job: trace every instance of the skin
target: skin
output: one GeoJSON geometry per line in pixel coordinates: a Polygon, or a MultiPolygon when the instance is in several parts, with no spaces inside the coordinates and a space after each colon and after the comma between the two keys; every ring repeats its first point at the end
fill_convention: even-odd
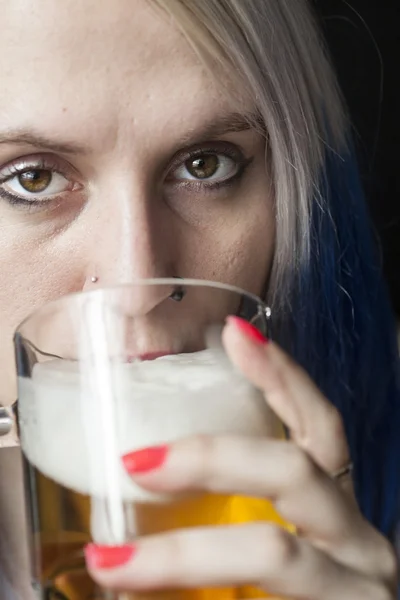
{"type": "MultiPolygon", "coordinates": [[[[261,295],[272,263],[274,243],[274,215],[269,176],[264,162],[265,140],[253,130],[221,131],[228,124],[238,129],[237,115],[251,114],[255,107],[237,93],[227,96],[204,69],[178,30],[145,0],[86,1],[0,0],[2,31],[0,39],[0,173],[2,197],[0,201],[0,373],[3,403],[10,404],[16,395],[11,334],[25,315],[53,298],[92,287],[127,282],[138,277],[186,276],[232,283],[261,295]],[[48,203],[12,206],[3,195],[7,192],[29,195],[14,176],[16,168],[35,169],[59,171],[51,183],[55,192],[48,203]],[[189,150],[217,154],[223,166],[207,180],[193,180],[185,166],[189,150]],[[244,173],[229,184],[211,188],[211,180],[231,179],[244,167],[244,173]],[[3,141],[9,136],[25,136],[25,141],[3,141]],[[48,138],[46,144],[30,137],[48,138]]],[[[172,583],[178,585],[234,584],[248,580],[290,597],[326,598],[328,588],[332,598],[391,598],[394,587],[395,560],[387,542],[363,520],[353,500],[350,480],[340,489],[328,475],[348,462],[348,450],[339,416],[302,372],[275,346],[256,345],[230,324],[224,334],[227,352],[247,377],[268,393],[268,401],[292,430],[293,441],[274,446],[275,468],[269,472],[260,457],[268,457],[270,441],[253,444],[241,439],[186,440],[172,448],[164,470],[140,478],[143,486],[185,489],[195,487],[233,491],[275,496],[279,510],[305,533],[298,539],[265,525],[233,531],[185,532],[142,541],[135,558],[117,569],[100,570],[89,564],[93,577],[106,586],[140,589],[172,583]],[[203,546],[220,548],[224,562],[203,551],[204,565],[193,558],[203,546]],[[166,579],[155,571],[155,557],[168,554],[166,579]],[[317,578],[319,583],[310,593],[302,585],[317,578]],[[319,508],[308,521],[310,502],[319,508]],[[168,552],[173,543],[185,552],[168,552]],[[259,547],[258,558],[245,548],[259,547]]],[[[0,468],[16,492],[13,500],[3,497],[3,556],[16,589],[23,589],[24,556],[19,529],[18,505],[20,477],[2,458],[0,468]]]]}

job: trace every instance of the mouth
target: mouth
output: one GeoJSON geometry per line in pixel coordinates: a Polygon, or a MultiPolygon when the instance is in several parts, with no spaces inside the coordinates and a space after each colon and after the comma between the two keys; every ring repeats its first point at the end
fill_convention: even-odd
{"type": "Polygon", "coordinates": [[[175,352],[171,351],[156,351],[152,352],[147,352],[142,354],[134,355],[128,355],[126,361],[127,363],[131,363],[137,361],[150,361],[155,360],[162,357],[174,354],[176,354],[175,352]]]}

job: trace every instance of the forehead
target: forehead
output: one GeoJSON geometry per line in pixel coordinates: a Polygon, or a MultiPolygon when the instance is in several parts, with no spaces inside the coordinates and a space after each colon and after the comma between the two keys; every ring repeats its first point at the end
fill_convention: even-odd
{"type": "Polygon", "coordinates": [[[0,0],[1,20],[1,45],[11,54],[5,57],[2,52],[2,65],[7,65],[7,59],[14,58],[21,64],[25,59],[34,67],[44,67],[57,64],[66,68],[81,71],[83,66],[98,72],[103,68],[112,75],[115,62],[122,67],[137,70],[143,67],[143,62],[156,61],[166,51],[181,54],[184,43],[177,30],[150,0],[65,0],[58,2],[51,0],[0,0]]]}
{"type": "Polygon", "coordinates": [[[108,123],[128,117],[137,122],[161,114],[191,119],[192,115],[206,116],[207,111],[232,108],[228,99],[205,69],[185,38],[167,15],[149,0],[0,0],[1,25],[0,46],[0,116],[0,126],[20,127],[44,124],[51,128],[53,119],[59,128],[68,110],[68,122],[75,118],[77,127],[82,127],[82,120],[101,123],[107,113],[108,123]]]}

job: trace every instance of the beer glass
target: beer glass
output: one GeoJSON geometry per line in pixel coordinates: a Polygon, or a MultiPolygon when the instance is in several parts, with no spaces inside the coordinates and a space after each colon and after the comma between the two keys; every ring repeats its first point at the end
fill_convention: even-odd
{"type": "Polygon", "coordinates": [[[18,422],[24,459],[33,585],[39,600],[127,600],[156,598],[160,600],[222,600],[263,597],[262,592],[253,588],[229,589],[166,590],[155,593],[111,592],[97,587],[84,569],[83,546],[89,542],[114,545],[133,541],[136,537],[180,528],[241,523],[266,519],[286,526],[268,501],[263,499],[200,493],[188,496],[149,493],[135,484],[123,469],[121,455],[136,449],[166,443],[195,434],[226,434],[278,438],[284,436],[284,429],[260,393],[231,364],[222,347],[221,334],[227,315],[238,315],[254,324],[262,333],[268,334],[270,310],[259,298],[234,287],[210,282],[175,279],[140,280],[128,285],[65,296],[37,310],[21,324],[15,335],[16,358],[18,375],[18,422]]]}

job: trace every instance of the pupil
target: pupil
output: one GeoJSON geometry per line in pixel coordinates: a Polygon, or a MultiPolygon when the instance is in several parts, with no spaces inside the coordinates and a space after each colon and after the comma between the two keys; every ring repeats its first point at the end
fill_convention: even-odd
{"type": "Polygon", "coordinates": [[[21,186],[27,191],[36,193],[43,192],[47,188],[51,181],[52,175],[50,171],[37,169],[35,170],[27,171],[19,175],[18,179],[21,186]]]}
{"type": "Polygon", "coordinates": [[[201,179],[205,179],[210,177],[215,174],[219,167],[219,160],[217,155],[204,155],[204,156],[192,159],[186,162],[186,167],[192,176],[201,179]]]}

